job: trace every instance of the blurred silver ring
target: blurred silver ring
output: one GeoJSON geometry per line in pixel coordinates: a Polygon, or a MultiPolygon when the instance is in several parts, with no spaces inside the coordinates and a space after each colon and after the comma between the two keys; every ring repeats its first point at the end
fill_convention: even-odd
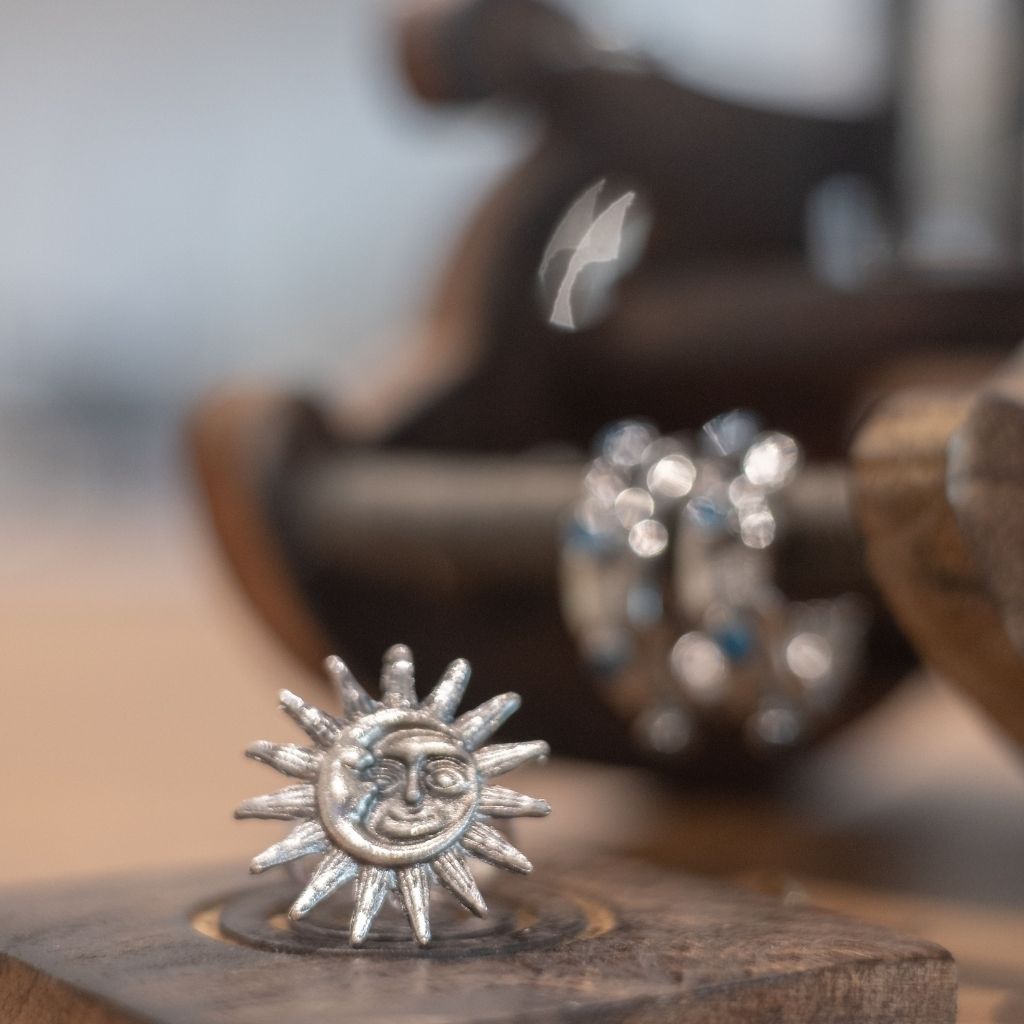
{"type": "Polygon", "coordinates": [[[661,436],[647,421],[629,420],[611,425],[596,439],[594,457],[585,470],[580,495],[564,531],[560,571],[563,616],[597,685],[614,709],[631,721],[635,739],[651,753],[670,757],[693,752],[711,735],[735,735],[751,752],[762,753],[791,748],[812,737],[832,716],[859,671],[866,621],[864,605],[854,594],[803,602],[789,601],[775,584],[775,556],[785,525],[785,493],[803,464],[800,446],[789,434],[762,430],[754,414],[737,410],[718,416],[693,435],[661,436]]]}

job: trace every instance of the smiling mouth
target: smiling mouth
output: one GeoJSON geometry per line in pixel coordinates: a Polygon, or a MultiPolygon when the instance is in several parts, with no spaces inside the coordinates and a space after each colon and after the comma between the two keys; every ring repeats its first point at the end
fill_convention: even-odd
{"type": "Polygon", "coordinates": [[[441,819],[435,816],[419,817],[388,814],[377,823],[377,832],[387,838],[400,839],[421,838],[434,835],[443,829],[444,823],[441,819]]]}

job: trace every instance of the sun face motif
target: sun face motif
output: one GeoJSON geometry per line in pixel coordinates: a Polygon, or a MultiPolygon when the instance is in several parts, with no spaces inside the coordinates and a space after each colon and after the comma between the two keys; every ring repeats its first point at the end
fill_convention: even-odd
{"type": "Polygon", "coordinates": [[[401,644],[386,652],[381,679],[381,702],[370,697],[338,657],[327,658],[326,666],[343,708],[341,720],[317,709],[285,689],[280,696],[282,709],[310,736],[313,746],[279,745],[260,740],[245,753],[300,781],[275,793],[248,799],[236,811],[237,818],[270,818],[299,821],[287,838],[265,850],[251,862],[254,874],[314,853],[324,857],[288,913],[295,920],[344,885],[355,882],[355,903],[350,925],[350,943],[361,946],[387,894],[392,893],[403,906],[418,944],[430,943],[429,901],[431,885],[438,882],[475,915],[484,916],[487,908],[467,865],[467,855],[516,872],[529,873],[532,864],[486,819],[547,815],[548,803],[488,782],[524,763],[549,754],[544,741],[483,745],[520,706],[517,694],[505,693],[456,718],[455,714],[468,682],[471,667],[462,659],[454,661],[428,696],[417,703],[411,651],[401,644]]]}

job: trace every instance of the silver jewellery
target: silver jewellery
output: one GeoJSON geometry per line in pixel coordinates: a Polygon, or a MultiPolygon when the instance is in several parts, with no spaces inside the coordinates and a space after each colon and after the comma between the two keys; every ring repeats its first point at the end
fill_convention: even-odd
{"type": "Polygon", "coordinates": [[[384,655],[380,702],[370,697],[339,658],[331,656],[325,664],[344,713],[339,720],[285,690],[280,693],[281,708],[308,734],[313,746],[279,745],[263,740],[252,745],[245,754],[299,781],[275,793],[247,799],[236,811],[236,817],[293,820],[299,822],[285,839],[259,854],[250,865],[254,873],[316,853],[323,858],[288,913],[298,920],[342,886],[354,881],[355,893],[348,938],[353,946],[363,945],[378,912],[389,895],[404,911],[417,942],[425,947],[431,940],[429,905],[432,884],[439,883],[472,913],[483,917],[488,910],[466,862],[469,856],[512,871],[528,873],[533,866],[487,819],[548,815],[549,804],[489,782],[528,761],[546,757],[550,750],[544,741],[483,745],[518,708],[521,700],[515,693],[504,693],[455,718],[470,675],[470,665],[463,659],[452,662],[428,697],[416,700],[412,654],[405,645],[395,645],[384,655]]]}
{"type": "Polygon", "coordinates": [[[735,410],[708,422],[696,436],[662,436],[646,421],[624,421],[609,428],[597,439],[595,457],[586,469],[581,494],[564,534],[561,571],[563,614],[586,663],[611,704],[631,721],[638,740],[650,751],[666,756],[688,752],[711,732],[741,732],[747,748],[760,753],[801,743],[836,707],[859,668],[867,615],[856,595],[803,602],[789,602],[774,583],[774,556],[785,527],[785,492],[801,468],[801,451],[795,439],[779,432],[763,432],[753,414],[735,410]]]}

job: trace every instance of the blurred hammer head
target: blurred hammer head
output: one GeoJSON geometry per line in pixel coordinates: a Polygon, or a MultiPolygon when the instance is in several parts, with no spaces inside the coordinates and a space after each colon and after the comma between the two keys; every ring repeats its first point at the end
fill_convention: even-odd
{"type": "Polygon", "coordinates": [[[884,401],[864,423],[852,451],[857,514],[865,535],[868,564],[894,615],[926,663],[974,696],[1019,743],[1024,744],[1024,364],[1019,356],[976,389],[907,390],[884,401]]]}
{"type": "Polygon", "coordinates": [[[947,485],[948,499],[963,533],[964,542],[975,562],[1008,637],[1018,653],[1024,659],[1024,351],[1019,354],[979,392],[971,404],[964,422],[951,439],[948,452],[947,485]]]}

